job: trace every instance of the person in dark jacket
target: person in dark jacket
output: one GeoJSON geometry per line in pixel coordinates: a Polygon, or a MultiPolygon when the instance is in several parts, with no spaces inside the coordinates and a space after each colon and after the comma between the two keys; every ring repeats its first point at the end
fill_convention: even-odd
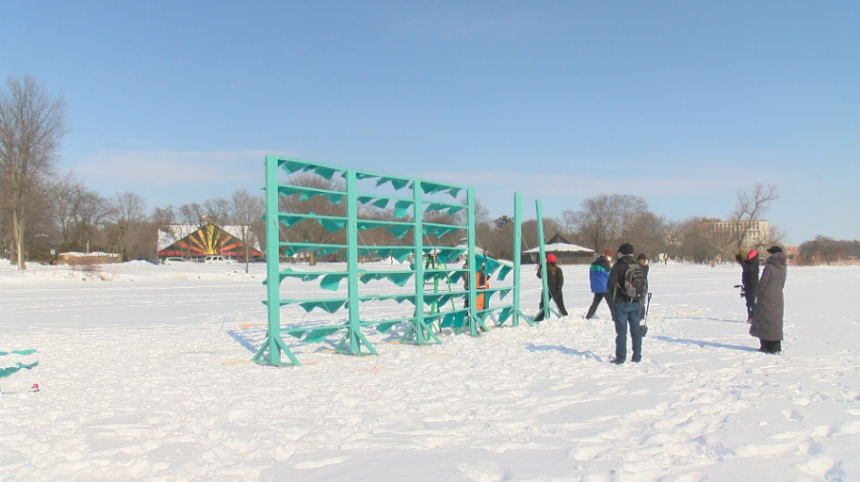
{"type": "MultiPolygon", "coordinates": [[[[561,268],[557,266],[557,259],[555,255],[551,253],[546,257],[547,265],[547,286],[549,293],[550,299],[554,300],[561,316],[567,316],[568,314],[565,308],[563,298],[562,289],[564,281],[561,268]]],[[[544,319],[544,305],[543,296],[541,296],[539,311],[534,321],[540,321],[544,319]]],[[[536,277],[542,278],[541,267],[538,263],[536,277]]]]}
{"type": "Polygon", "coordinates": [[[756,301],[756,289],[759,278],[759,262],[757,250],[753,249],[744,257],[740,252],[735,258],[742,267],[742,285],[744,289],[744,296],[746,300],[746,304],[748,315],[747,323],[752,323],[754,309],[756,301]]]}
{"type": "Polygon", "coordinates": [[[612,308],[613,320],[615,324],[616,338],[616,355],[611,363],[620,364],[626,361],[627,329],[629,323],[632,345],[632,362],[641,362],[641,350],[642,336],[640,324],[642,311],[642,304],[637,300],[631,300],[625,293],[624,286],[625,272],[638,263],[633,259],[634,247],[628,243],[624,243],[618,248],[619,260],[611,267],[608,283],[607,300],[612,308]]]}
{"type": "MultiPolygon", "coordinates": [[[[595,315],[600,303],[606,297],[608,279],[611,266],[610,262],[615,253],[612,249],[606,249],[601,257],[598,257],[590,266],[589,271],[589,275],[591,290],[594,295],[592,303],[586,315],[586,319],[590,319],[595,315]]],[[[609,305],[610,310],[611,312],[611,305],[609,305]]]]}
{"type": "Polygon", "coordinates": [[[781,349],[781,341],[783,337],[784,297],[783,291],[787,276],[786,258],[782,249],[778,246],[773,246],[766,251],[771,254],[768,258],[761,276],[756,288],[757,301],[753,313],[752,325],[749,331],[752,336],[759,338],[761,347],[759,351],[772,354],[779,353],[781,349]]]}

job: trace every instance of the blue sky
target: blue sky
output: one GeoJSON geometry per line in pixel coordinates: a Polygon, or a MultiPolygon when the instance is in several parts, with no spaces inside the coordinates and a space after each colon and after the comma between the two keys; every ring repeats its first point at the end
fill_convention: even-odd
{"type": "Polygon", "coordinates": [[[643,196],[653,211],[675,221],[696,215],[727,217],[738,193],[760,182],[779,185],[781,196],[767,216],[795,244],[821,234],[843,239],[860,239],[857,193],[860,170],[860,2],[845,1],[413,2],[275,2],[116,2],[0,1],[0,77],[32,75],[52,93],[66,96],[71,130],[64,140],[62,162],[106,197],[128,189],[144,196],[151,207],[229,197],[237,189],[259,190],[263,183],[263,154],[273,153],[373,171],[472,185],[493,216],[511,213],[512,192],[523,192],[527,214],[538,196],[548,217],[579,206],[583,199],[600,194],[623,193],[643,196]]]}

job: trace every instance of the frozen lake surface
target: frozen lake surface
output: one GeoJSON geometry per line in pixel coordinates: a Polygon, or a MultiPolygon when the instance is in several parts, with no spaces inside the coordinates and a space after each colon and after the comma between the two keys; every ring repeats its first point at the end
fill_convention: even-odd
{"type": "MultiPolygon", "coordinates": [[[[249,480],[274,481],[715,481],[738,480],[783,481],[860,480],[860,316],[844,304],[860,289],[859,267],[788,267],[784,351],[775,357],[757,352],[758,340],[749,336],[744,304],[733,285],[740,283],[739,266],[655,265],[650,269],[652,299],[641,364],[610,365],[615,335],[607,307],[602,305],[595,320],[582,318],[591,300],[586,266],[564,266],[566,304],[571,316],[528,326],[494,328],[480,337],[444,334],[442,345],[422,347],[395,343],[404,326],[385,334],[367,330],[381,356],[355,357],[330,353],[338,333],[312,345],[284,336],[304,366],[293,368],[262,367],[248,362],[265,335],[265,266],[224,265],[157,266],[139,262],[104,267],[101,274],[87,274],[61,266],[34,266],[22,273],[5,263],[0,268],[0,351],[37,348],[38,354],[0,356],[0,367],[39,360],[38,366],[0,379],[0,481],[249,480]]],[[[328,323],[345,319],[346,314],[284,307],[281,320],[328,323]]],[[[541,287],[530,266],[523,266],[522,304],[526,313],[535,313],[541,287]]],[[[362,317],[391,318],[413,307],[391,301],[366,307],[362,317]]],[[[284,287],[306,295],[319,289],[317,283],[289,280],[284,287]]]]}

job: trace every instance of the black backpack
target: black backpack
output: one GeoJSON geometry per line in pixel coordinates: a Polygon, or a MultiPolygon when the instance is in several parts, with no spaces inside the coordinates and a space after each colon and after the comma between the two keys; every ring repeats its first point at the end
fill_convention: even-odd
{"type": "Polygon", "coordinates": [[[629,264],[624,274],[622,286],[622,293],[631,301],[641,301],[646,295],[648,288],[646,275],[644,270],[638,262],[634,262],[633,264],[629,264]]]}

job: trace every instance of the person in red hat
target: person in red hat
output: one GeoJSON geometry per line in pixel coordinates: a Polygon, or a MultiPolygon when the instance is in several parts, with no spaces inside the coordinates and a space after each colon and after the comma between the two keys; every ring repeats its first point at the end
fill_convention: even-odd
{"type": "Polygon", "coordinates": [[[748,315],[747,322],[752,323],[753,317],[753,313],[756,302],[756,294],[759,277],[760,264],[757,250],[752,248],[745,256],[743,252],[736,254],[736,259],[742,267],[742,279],[743,293],[746,300],[746,306],[748,315]]]}
{"type": "MultiPolygon", "coordinates": [[[[568,314],[565,308],[563,298],[562,289],[564,281],[562,270],[557,264],[557,258],[552,252],[546,256],[547,266],[547,286],[550,298],[554,300],[561,316],[567,316],[568,314]]],[[[540,321],[544,319],[544,303],[542,294],[540,302],[539,311],[534,321],[540,321]]],[[[542,279],[541,266],[538,263],[536,276],[542,279]]]]}

